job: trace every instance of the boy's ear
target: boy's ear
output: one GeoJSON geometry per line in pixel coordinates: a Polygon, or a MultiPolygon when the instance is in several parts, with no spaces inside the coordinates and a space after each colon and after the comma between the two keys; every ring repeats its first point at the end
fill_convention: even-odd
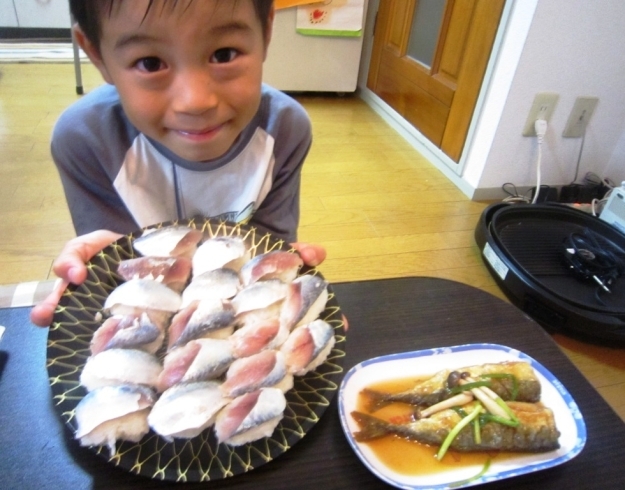
{"type": "Polygon", "coordinates": [[[77,43],[86,54],[94,65],[100,72],[105,81],[110,84],[113,84],[112,80],[104,63],[99,50],[96,46],[91,43],[80,27],[76,24],[72,26],[72,33],[77,43]]]}
{"type": "Polygon", "coordinates": [[[265,34],[265,38],[264,55],[263,60],[266,60],[268,49],[272,36],[273,26],[275,15],[275,8],[272,2],[271,9],[268,16],[267,25],[265,34]]]}

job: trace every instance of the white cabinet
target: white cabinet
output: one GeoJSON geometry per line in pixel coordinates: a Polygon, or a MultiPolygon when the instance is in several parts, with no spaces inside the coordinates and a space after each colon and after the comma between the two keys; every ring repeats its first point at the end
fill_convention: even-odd
{"type": "Polygon", "coordinates": [[[352,92],[356,89],[363,40],[363,36],[351,37],[306,36],[296,33],[296,7],[276,11],[268,55],[263,68],[263,81],[280,90],[289,91],[352,92]]]}
{"type": "Polygon", "coordinates": [[[69,4],[68,0],[0,0],[0,26],[5,27],[36,28],[70,28],[70,23],[69,4]]]}

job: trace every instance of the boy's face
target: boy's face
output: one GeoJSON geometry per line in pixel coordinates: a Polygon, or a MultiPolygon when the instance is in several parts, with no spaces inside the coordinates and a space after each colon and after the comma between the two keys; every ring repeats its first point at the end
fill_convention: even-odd
{"type": "Polygon", "coordinates": [[[158,0],[147,10],[148,0],[116,1],[110,14],[104,13],[101,20],[101,40],[99,52],[83,38],[81,42],[107,82],[117,86],[126,115],[140,131],[163,145],[182,158],[193,161],[204,161],[222,156],[233,144],[243,129],[251,120],[259,107],[263,65],[267,41],[251,0],[200,0],[177,2],[158,0]]]}

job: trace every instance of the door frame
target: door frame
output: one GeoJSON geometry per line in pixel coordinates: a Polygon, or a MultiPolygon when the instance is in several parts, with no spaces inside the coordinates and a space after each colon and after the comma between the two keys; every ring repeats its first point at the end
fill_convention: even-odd
{"type": "Polygon", "coordinates": [[[468,197],[473,199],[492,144],[522,50],[529,31],[538,0],[506,0],[497,32],[467,136],[465,145],[459,161],[455,162],[434,145],[371,90],[366,85],[373,42],[373,29],[379,0],[369,0],[366,15],[365,39],[363,46],[358,87],[360,97],[368,104],[408,141],[417,150],[447,176],[468,197]]]}

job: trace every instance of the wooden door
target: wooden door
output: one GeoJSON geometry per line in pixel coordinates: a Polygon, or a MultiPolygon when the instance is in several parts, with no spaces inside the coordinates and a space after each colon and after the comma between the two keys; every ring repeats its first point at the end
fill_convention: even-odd
{"type": "Polygon", "coordinates": [[[398,112],[454,161],[459,161],[500,20],[505,0],[380,0],[376,23],[375,35],[367,86],[398,112]],[[419,54],[419,32],[432,27],[432,22],[425,24],[414,15],[419,7],[439,9],[434,15],[438,16],[429,62],[415,59],[415,51],[419,54]]]}

